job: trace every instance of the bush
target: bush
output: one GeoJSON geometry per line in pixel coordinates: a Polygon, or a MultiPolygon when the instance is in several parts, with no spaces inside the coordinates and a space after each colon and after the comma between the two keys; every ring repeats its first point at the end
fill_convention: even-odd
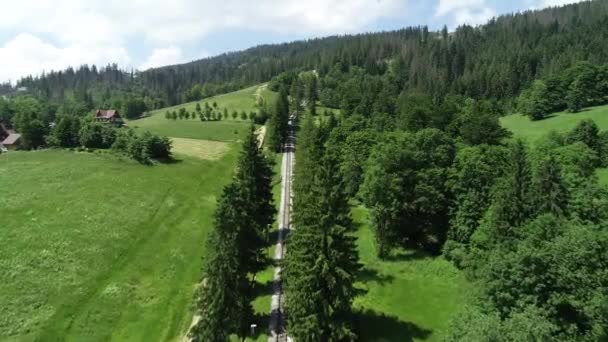
{"type": "Polygon", "coordinates": [[[150,163],[152,159],[169,159],[171,156],[171,141],[166,137],[157,136],[147,132],[140,136],[136,134],[131,130],[122,130],[119,131],[112,147],[116,151],[126,154],[129,157],[142,163],[150,163]]]}
{"type": "Polygon", "coordinates": [[[90,148],[110,148],[113,144],[116,138],[116,128],[106,124],[94,122],[89,122],[84,125],[80,130],[79,135],[80,144],[85,147],[90,148]]]}

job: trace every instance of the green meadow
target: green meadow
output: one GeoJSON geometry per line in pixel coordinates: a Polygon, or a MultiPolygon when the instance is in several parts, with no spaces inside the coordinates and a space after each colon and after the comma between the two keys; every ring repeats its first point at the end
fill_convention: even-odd
{"type": "Polygon", "coordinates": [[[604,130],[608,129],[608,106],[600,106],[585,109],[578,113],[572,113],[562,112],[554,114],[542,120],[532,121],[527,117],[520,114],[514,114],[506,116],[500,119],[502,125],[507,129],[513,133],[514,137],[518,138],[522,138],[533,144],[549,132],[553,130],[560,132],[567,132],[576,126],[581,120],[588,119],[593,119],[600,129],[604,130]]]}
{"type": "MultiPolygon", "coordinates": [[[[578,113],[571,113],[563,112],[557,113],[545,119],[537,121],[531,121],[529,118],[519,114],[515,114],[503,117],[500,121],[503,126],[513,133],[514,137],[524,139],[533,145],[541,138],[551,131],[563,132],[567,132],[574,128],[581,120],[587,119],[591,119],[596,123],[600,130],[608,130],[608,106],[599,106],[585,109],[578,113]]],[[[608,186],[608,169],[603,168],[596,171],[600,184],[608,186]]]]}
{"type": "Polygon", "coordinates": [[[354,221],[357,227],[357,243],[360,261],[362,266],[356,286],[361,295],[355,299],[354,306],[356,314],[356,331],[361,341],[384,341],[388,342],[411,341],[441,341],[447,330],[450,320],[466,302],[469,290],[469,285],[462,274],[449,262],[442,257],[429,256],[423,252],[408,250],[395,250],[386,260],[380,260],[376,254],[373,234],[369,225],[368,210],[363,207],[355,207],[352,212],[354,221]]]}
{"type": "Polygon", "coordinates": [[[107,341],[111,340],[132,341],[177,340],[185,333],[192,319],[192,298],[200,277],[205,247],[205,238],[211,227],[216,198],[231,178],[237,155],[236,145],[232,144],[219,159],[212,161],[178,155],[175,163],[145,166],[110,153],[83,153],[61,150],[29,152],[14,152],[0,155],[0,185],[3,190],[0,199],[0,239],[3,247],[0,252],[0,341],[107,341]]]}
{"type": "Polygon", "coordinates": [[[137,130],[145,130],[157,134],[176,138],[197,139],[228,142],[238,141],[239,137],[246,132],[250,124],[250,120],[240,120],[240,114],[241,110],[246,112],[257,111],[256,104],[258,97],[262,97],[268,104],[272,104],[277,95],[266,88],[266,84],[262,84],[237,91],[208,98],[198,101],[161,109],[149,112],[147,116],[141,119],[129,121],[127,125],[137,130]],[[215,101],[220,111],[227,107],[229,114],[235,110],[240,113],[235,121],[230,115],[229,119],[220,121],[202,121],[198,118],[170,120],[164,117],[166,112],[185,108],[189,112],[193,113],[198,102],[203,108],[206,101],[211,107],[215,101]]]}

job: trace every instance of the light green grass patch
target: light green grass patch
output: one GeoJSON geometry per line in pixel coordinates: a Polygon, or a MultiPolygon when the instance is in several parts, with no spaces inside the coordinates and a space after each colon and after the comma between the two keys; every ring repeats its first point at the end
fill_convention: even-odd
{"type": "MultiPolygon", "coordinates": [[[[215,101],[219,110],[223,113],[223,108],[227,108],[229,115],[229,120],[233,120],[231,114],[235,109],[239,114],[237,118],[240,122],[240,114],[243,110],[248,114],[253,111],[257,111],[256,105],[259,97],[262,97],[267,104],[272,104],[278,95],[267,88],[267,84],[258,85],[236,91],[207,98],[201,100],[156,110],[148,113],[150,117],[158,114],[162,114],[162,119],[167,120],[164,116],[165,111],[179,111],[180,108],[184,108],[191,113],[195,112],[197,102],[203,109],[206,102],[211,107],[215,101]]],[[[196,120],[200,121],[197,116],[196,120]]]]}
{"type": "Polygon", "coordinates": [[[217,160],[219,159],[230,150],[230,144],[228,143],[216,141],[180,138],[171,138],[173,150],[172,150],[175,154],[179,154],[206,160],[217,160]]]}
{"type": "Polygon", "coordinates": [[[236,142],[241,138],[250,127],[250,123],[246,122],[232,121],[210,121],[202,122],[199,120],[167,120],[161,115],[156,115],[151,117],[130,122],[129,126],[139,131],[149,131],[155,134],[164,136],[180,138],[206,140],[228,142],[236,142]]]}
{"type": "Polygon", "coordinates": [[[398,251],[386,260],[380,260],[376,255],[374,239],[368,221],[368,211],[363,207],[355,207],[352,212],[355,224],[358,225],[357,240],[360,262],[364,265],[355,286],[364,293],[355,299],[356,321],[357,332],[361,341],[440,341],[446,332],[450,320],[457,311],[466,301],[469,286],[463,275],[450,263],[441,257],[428,256],[422,252],[406,251],[398,251]]]}
{"type": "Polygon", "coordinates": [[[211,107],[215,101],[220,112],[223,112],[223,108],[227,108],[229,113],[229,119],[218,121],[202,121],[198,118],[169,120],[165,116],[166,112],[184,108],[191,113],[195,112],[196,102],[192,102],[149,112],[147,116],[141,119],[128,121],[128,126],[139,131],[149,131],[155,134],[172,137],[230,142],[237,141],[249,127],[251,121],[239,119],[242,110],[248,114],[253,111],[258,111],[256,105],[258,97],[262,97],[266,103],[272,104],[278,95],[267,88],[266,83],[237,91],[197,101],[203,108],[206,101],[211,107]],[[240,114],[234,121],[231,114],[234,109],[240,114]]]}
{"type": "Polygon", "coordinates": [[[506,116],[500,119],[502,125],[507,129],[513,133],[514,137],[526,139],[530,144],[534,144],[541,138],[551,131],[554,130],[558,132],[566,132],[574,128],[581,120],[588,119],[593,119],[600,129],[604,130],[608,129],[608,106],[600,106],[586,109],[578,113],[573,113],[561,112],[542,120],[534,121],[523,115],[517,114],[506,116]]]}
{"type": "Polygon", "coordinates": [[[14,152],[0,155],[0,219],[0,280],[0,341],[144,341],[175,340],[184,334],[191,322],[194,289],[200,279],[201,261],[205,253],[205,238],[211,227],[216,198],[232,176],[237,154],[232,148],[219,161],[209,161],[187,158],[175,163],[146,166],[110,154],[82,153],[54,150],[31,152],[14,152]]]}

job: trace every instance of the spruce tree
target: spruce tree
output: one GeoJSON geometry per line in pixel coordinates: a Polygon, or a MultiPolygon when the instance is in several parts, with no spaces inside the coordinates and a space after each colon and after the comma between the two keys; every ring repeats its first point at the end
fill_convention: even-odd
{"type": "Polygon", "coordinates": [[[272,201],[272,165],[258,146],[258,140],[252,125],[245,139],[238,162],[236,175],[232,183],[225,188],[216,210],[214,230],[208,239],[207,262],[204,273],[204,279],[199,295],[198,304],[201,320],[193,330],[191,334],[196,341],[225,341],[232,332],[244,338],[248,333],[249,324],[254,316],[251,302],[254,298],[254,275],[264,267],[263,249],[265,245],[266,228],[273,222],[275,211],[272,201]]]}
{"type": "Polygon", "coordinates": [[[302,143],[298,149],[298,162],[296,166],[294,223],[296,227],[290,238],[290,248],[286,258],[285,282],[287,290],[288,323],[290,335],[299,341],[339,341],[355,339],[350,323],[352,301],[355,294],[353,284],[358,266],[354,240],[347,232],[350,225],[349,207],[338,167],[338,151],[323,151],[320,147],[322,143],[318,129],[307,119],[302,130],[302,143]],[[312,169],[306,165],[316,165],[312,169]]]}
{"type": "Polygon", "coordinates": [[[564,215],[568,205],[568,191],[561,174],[561,168],[555,157],[551,156],[540,163],[535,182],[535,194],[536,198],[535,209],[538,214],[545,213],[549,213],[558,216],[564,215]]]}
{"type": "Polygon", "coordinates": [[[287,92],[283,86],[279,91],[279,95],[275,103],[275,107],[272,113],[268,124],[267,131],[268,136],[267,139],[270,149],[275,152],[279,152],[286,137],[287,131],[289,112],[289,104],[287,92]]]}
{"type": "Polygon", "coordinates": [[[272,224],[276,211],[273,201],[272,186],[271,182],[273,173],[271,161],[265,156],[259,146],[258,138],[253,125],[251,125],[248,133],[244,140],[242,151],[239,158],[237,171],[235,179],[240,186],[244,201],[249,204],[246,209],[250,221],[243,234],[241,249],[246,253],[243,259],[249,272],[255,273],[263,268],[263,249],[266,243],[265,239],[268,232],[268,227],[272,224]]]}
{"type": "Polygon", "coordinates": [[[241,263],[242,253],[239,244],[239,234],[243,221],[243,203],[238,185],[232,183],[225,188],[215,213],[214,228],[207,242],[207,260],[204,272],[204,277],[199,291],[198,308],[201,319],[191,331],[191,335],[194,341],[226,341],[231,333],[238,332],[251,311],[243,291],[247,279],[241,263]]]}
{"type": "Polygon", "coordinates": [[[492,195],[492,203],[487,214],[487,223],[490,230],[490,236],[493,241],[499,241],[504,238],[512,238],[514,235],[513,229],[523,224],[526,220],[530,218],[533,209],[531,205],[533,201],[533,196],[531,192],[532,184],[532,178],[526,145],[522,140],[518,140],[510,146],[511,154],[510,166],[504,177],[498,182],[497,186],[492,195]]]}

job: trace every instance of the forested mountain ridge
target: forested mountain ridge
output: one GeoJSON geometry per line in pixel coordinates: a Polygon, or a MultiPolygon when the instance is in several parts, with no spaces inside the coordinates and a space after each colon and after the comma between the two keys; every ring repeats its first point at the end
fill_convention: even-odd
{"type": "Polygon", "coordinates": [[[228,53],[184,64],[162,67],[134,73],[121,72],[114,65],[101,69],[86,66],[76,69],[47,73],[37,77],[25,77],[16,84],[27,87],[35,96],[58,101],[72,93],[89,93],[94,103],[99,105],[129,95],[149,98],[148,105],[156,107],[175,104],[191,99],[189,95],[193,85],[203,85],[203,96],[269,80],[282,72],[296,70],[317,70],[323,78],[337,65],[345,72],[356,65],[372,75],[383,74],[392,68],[398,90],[415,91],[440,96],[450,93],[480,98],[511,99],[534,79],[568,67],[583,60],[598,64],[608,60],[608,51],[604,48],[608,42],[608,0],[596,0],[560,7],[500,16],[479,27],[462,26],[450,33],[445,29],[439,32],[431,32],[425,27],[410,27],[395,31],[328,37],[275,45],[264,45],[237,52],[228,53]]]}

